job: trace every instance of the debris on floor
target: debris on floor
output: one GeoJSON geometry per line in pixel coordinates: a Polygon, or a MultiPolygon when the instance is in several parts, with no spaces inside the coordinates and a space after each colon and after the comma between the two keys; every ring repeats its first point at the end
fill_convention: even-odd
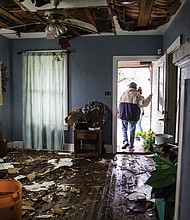
{"type": "Polygon", "coordinates": [[[158,219],[154,209],[153,210],[154,201],[151,200],[151,186],[145,185],[146,179],[150,176],[150,172],[155,169],[155,165],[152,159],[148,158],[144,155],[112,155],[105,155],[101,158],[74,158],[73,154],[69,153],[61,152],[37,151],[33,150],[9,149],[7,156],[0,163],[3,168],[0,172],[1,179],[15,179],[20,181],[23,186],[22,190],[23,194],[22,201],[22,214],[23,220],[42,219],[60,220],[64,219],[73,220],[118,220],[131,219],[156,220],[158,219]],[[5,169],[4,164],[10,164],[5,169]]]}
{"type": "Polygon", "coordinates": [[[23,194],[22,199],[22,214],[23,220],[38,219],[86,219],[89,214],[89,209],[93,216],[97,212],[98,206],[106,179],[108,167],[111,157],[103,158],[79,158],[74,158],[73,154],[64,152],[54,152],[44,151],[26,150],[16,149],[18,150],[9,149],[7,156],[0,161],[0,166],[1,168],[0,173],[1,179],[12,179],[19,180],[22,184],[23,188],[22,189],[23,194]]]}
{"type": "Polygon", "coordinates": [[[117,154],[114,158],[110,165],[108,172],[108,177],[103,191],[101,206],[98,213],[98,219],[103,219],[122,220],[126,219],[128,220],[133,219],[154,220],[158,219],[156,211],[154,208],[154,200],[151,199],[151,186],[144,184],[150,176],[150,172],[155,169],[155,164],[153,160],[145,155],[137,155],[117,154]]]}

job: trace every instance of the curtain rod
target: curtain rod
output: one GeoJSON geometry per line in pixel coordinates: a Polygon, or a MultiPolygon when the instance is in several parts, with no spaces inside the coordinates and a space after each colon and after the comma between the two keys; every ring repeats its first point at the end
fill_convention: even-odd
{"type": "Polygon", "coordinates": [[[18,55],[22,54],[24,52],[64,52],[69,53],[69,51],[67,50],[63,50],[65,49],[61,50],[56,49],[58,50],[54,49],[56,50],[51,49],[53,50],[27,50],[23,51],[21,50],[17,52],[18,55]]]}

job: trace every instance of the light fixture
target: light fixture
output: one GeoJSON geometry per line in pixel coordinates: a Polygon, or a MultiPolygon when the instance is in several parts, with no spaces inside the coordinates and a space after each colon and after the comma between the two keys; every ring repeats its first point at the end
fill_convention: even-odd
{"type": "Polygon", "coordinates": [[[67,31],[67,27],[65,26],[61,23],[61,19],[53,19],[51,23],[49,24],[48,25],[45,29],[47,35],[47,39],[53,39],[62,35],[66,33],[67,31]]]}
{"type": "Polygon", "coordinates": [[[120,4],[125,5],[130,5],[134,3],[134,0],[120,0],[120,2],[119,0],[120,4]]]}

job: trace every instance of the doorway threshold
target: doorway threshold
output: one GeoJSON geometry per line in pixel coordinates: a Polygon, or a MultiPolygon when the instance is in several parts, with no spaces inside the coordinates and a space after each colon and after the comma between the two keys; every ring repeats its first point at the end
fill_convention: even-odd
{"type": "Polygon", "coordinates": [[[154,153],[150,152],[138,152],[132,151],[134,152],[123,151],[119,151],[115,153],[118,154],[130,154],[143,155],[150,155],[154,153]]]}

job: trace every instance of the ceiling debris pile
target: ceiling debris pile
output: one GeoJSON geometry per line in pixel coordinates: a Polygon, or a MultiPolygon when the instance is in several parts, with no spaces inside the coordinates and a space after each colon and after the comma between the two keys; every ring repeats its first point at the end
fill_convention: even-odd
{"type": "Polygon", "coordinates": [[[97,0],[99,1],[89,0],[85,1],[73,0],[70,1],[64,0],[1,0],[0,5],[0,28],[3,29],[2,34],[16,34],[21,37],[25,34],[44,33],[48,39],[52,39],[56,37],[60,38],[60,45],[64,41],[68,42],[71,38],[89,34],[117,34],[117,25],[119,25],[120,29],[124,31],[154,30],[170,21],[171,16],[177,12],[180,6],[180,0],[151,0],[147,1],[141,0],[97,0]]]}
{"type": "MultiPolygon", "coordinates": [[[[157,220],[158,218],[156,212],[153,208],[155,203],[155,201],[151,199],[151,189],[153,188],[146,184],[145,184],[150,176],[151,171],[155,170],[155,163],[152,159],[147,157],[143,155],[127,155],[117,154],[113,160],[108,171],[109,177],[102,196],[102,200],[106,200],[108,205],[105,212],[105,207],[103,206],[99,209],[98,218],[101,219],[122,219],[124,212],[128,219],[146,219],[157,220]]],[[[102,204],[106,204],[103,201],[102,204]]]]}
{"type": "Polygon", "coordinates": [[[14,179],[18,180],[22,183],[23,187],[22,191],[23,195],[22,200],[22,216],[24,220],[35,219],[64,219],[74,219],[78,219],[79,216],[88,216],[91,209],[92,209],[92,216],[97,209],[91,207],[97,206],[102,192],[110,159],[108,158],[100,159],[88,159],[82,158],[78,159],[73,158],[72,153],[62,152],[54,152],[42,151],[26,150],[16,149],[18,150],[9,149],[7,156],[0,160],[0,179],[14,179]]]}

